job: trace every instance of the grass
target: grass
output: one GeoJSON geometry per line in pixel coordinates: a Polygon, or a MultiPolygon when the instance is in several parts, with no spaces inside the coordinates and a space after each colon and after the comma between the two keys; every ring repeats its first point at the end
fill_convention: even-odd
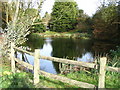
{"type": "Polygon", "coordinates": [[[35,87],[29,80],[31,73],[27,73],[23,72],[19,73],[12,73],[11,70],[11,65],[9,59],[8,61],[8,57],[1,57],[0,60],[0,88],[34,88],[35,87]]]}
{"type": "MultiPolygon", "coordinates": [[[[29,82],[29,79],[32,79],[33,81],[33,74],[31,73],[27,73],[23,72],[14,74],[12,73],[11,72],[10,66],[10,62],[5,60],[7,60],[6,58],[2,60],[0,60],[1,61],[3,62],[0,62],[0,88],[34,88],[36,87],[32,84],[34,83],[29,82]]],[[[98,79],[99,71],[91,69],[89,73],[85,72],[86,71],[71,72],[65,75],[58,74],[61,76],[71,78],[71,79],[84,82],[96,85],[97,87],[98,85],[98,79]]],[[[52,80],[54,79],[47,78],[43,76],[40,76],[40,82],[39,87],[41,88],[45,87],[50,88],[80,88],[76,86],[75,86],[65,83],[63,83],[57,80],[52,80]]],[[[120,73],[113,72],[107,71],[106,74],[105,80],[105,84],[106,88],[120,88],[120,78],[119,80],[120,76],[120,73]]],[[[119,63],[120,62],[117,62],[118,61],[120,60],[118,56],[116,60],[116,58],[113,58],[116,62],[112,62],[111,63],[110,65],[113,66],[114,65],[118,67],[119,67],[119,63]],[[117,65],[116,63],[117,63],[118,63],[117,65]]],[[[116,53],[120,53],[118,51],[114,53],[116,54],[114,55],[120,56],[117,54],[116,53]]],[[[119,49],[118,49],[119,51],[120,51],[119,49]]],[[[110,64],[106,64],[108,65],[110,64]]]]}
{"type": "Polygon", "coordinates": [[[34,86],[30,81],[29,83],[29,78],[28,74],[27,74],[23,72],[21,73],[14,73],[16,74],[11,73],[10,75],[5,75],[1,77],[0,78],[2,79],[0,83],[0,88],[34,88],[34,86]]]}
{"type": "MultiPolygon", "coordinates": [[[[92,73],[93,74],[86,73],[81,71],[81,72],[70,73],[66,75],[61,75],[64,76],[65,76],[72,79],[79,81],[81,81],[96,85],[97,87],[98,85],[98,74],[92,73]]],[[[119,84],[120,80],[119,81],[120,74],[118,73],[114,73],[114,75],[112,71],[112,73],[107,71],[106,75],[105,79],[106,78],[105,82],[106,88],[120,88],[120,82],[119,84]]]]}
{"type": "Polygon", "coordinates": [[[83,71],[80,71],[76,72],[72,72],[62,76],[65,76],[74,80],[86,82],[92,84],[97,85],[98,79],[99,78],[95,77],[97,75],[93,74],[89,74],[83,71]]]}
{"type": "Polygon", "coordinates": [[[64,83],[60,81],[48,78],[44,77],[45,76],[40,76],[40,82],[42,82],[41,85],[44,85],[49,88],[78,88],[78,87],[65,83],[64,83]]]}
{"type": "Polygon", "coordinates": [[[65,32],[61,33],[51,31],[47,31],[43,33],[38,34],[43,37],[58,37],[71,38],[80,39],[78,38],[86,39],[90,39],[91,37],[91,35],[87,33],[80,33],[76,31],[65,32]]]}
{"type": "MultiPolygon", "coordinates": [[[[10,72],[10,74],[5,74],[1,77],[0,78],[1,82],[0,83],[0,88],[35,88],[35,86],[27,80],[29,80],[30,79],[28,78],[33,79],[33,74],[31,73],[27,73],[23,72],[14,74],[13,75],[10,71],[9,65],[5,64],[7,65],[3,65],[2,73],[4,73],[6,71],[10,72]]],[[[90,72],[92,73],[87,73],[83,71],[80,71],[76,72],[72,72],[65,75],[61,75],[60,73],[60,76],[66,77],[70,78],[74,80],[81,81],[96,85],[97,87],[98,85],[98,70],[97,72],[93,71],[90,72]]],[[[40,76],[40,82],[39,87],[44,87],[42,86],[49,88],[80,88],[76,86],[75,86],[65,83],[60,82],[60,81],[44,77],[45,76],[40,76]]],[[[106,82],[106,88],[120,88],[119,78],[120,74],[118,73],[111,72],[107,71],[106,74],[106,79],[105,84],[106,82]]]]}
{"type": "Polygon", "coordinates": [[[9,62],[7,58],[1,58],[0,61],[0,88],[34,88],[34,85],[33,84],[29,82],[29,74],[28,74],[24,72],[19,73],[15,73],[15,74],[11,72],[10,60],[9,62]]]}
{"type": "MultiPolygon", "coordinates": [[[[10,62],[9,61],[5,61],[8,59],[4,60],[2,60],[2,62],[0,66],[0,74],[1,72],[0,79],[0,88],[33,88],[37,87],[33,85],[34,84],[30,82],[29,79],[32,79],[33,81],[33,75],[32,73],[28,73],[24,72],[16,73],[15,74],[11,72],[10,62]]],[[[64,83],[63,83],[59,81],[47,78],[43,76],[40,76],[40,82],[38,87],[41,88],[45,88],[43,87],[50,88],[67,88],[65,87],[70,88],[75,88],[77,87],[64,83]]]]}
{"type": "Polygon", "coordinates": [[[7,59],[5,58],[1,58],[0,61],[0,76],[2,76],[2,74],[5,70],[6,71],[10,72],[11,70],[10,66],[10,62],[5,60],[7,59]]]}

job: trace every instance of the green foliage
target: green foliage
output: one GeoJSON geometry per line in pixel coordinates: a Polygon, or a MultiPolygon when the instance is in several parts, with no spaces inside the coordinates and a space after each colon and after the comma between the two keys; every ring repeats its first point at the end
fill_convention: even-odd
{"type": "Polygon", "coordinates": [[[40,76],[41,85],[40,83],[41,86],[46,86],[48,88],[62,88],[64,90],[64,88],[79,88],[76,86],[71,85],[68,83],[64,83],[58,80],[53,79],[42,76],[40,76]]]}
{"type": "Polygon", "coordinates": [[[43,22],[39,19],[36,19],[34,22],[34,23],[30,29],[28,29],[32,32],[30,33],[34,32],[35,33],[40,33],[45,31],[46,29],[45,25],[41,23],[43,22]]]}
{"type": "MultiPolygon", "coordinates": [[[[33,24],[34,20],[36,20],[36,18],[40,18],[38,16],[38,11],[35,9],[25,9],[25,10],[22,8],[18,10],[18,13],[16,13],[17,17],[16,16],[16,20],[8,22],[7,27],[5,30],[4,34],[4,38],[2,49],[4,52],[1,54],[5,55],[7,54],[10,48],[11,42],[14,42],[16,46],[17,45],[20,45],[24,43],[27,39],[26,36],[30,34],[30,30],[29,30],[33,24]]],[[[15,5],[12,7],[9,8],[11,9],[16,7],[15,5]]]]}
{"type": "Polygon", "coordinates": [[[29,46],[27,47],[31,48],[31,50],[33,53],[35,49],[38,49],[43,47],[44,42],[43,38],[41,38],[38,34],[34,33],[30,34],[28,37],[27,35],[28,40],[22,45],[25,46],[29,46]],[[33,43],[34,43],[34,44],[33,45],[33,43]]]}
{"type": "Polygon", "coordinates": [[[33,25],[32,28],[32,32],[36,33],[40,33],[45,31],[46,29],[44,25],[45,24],[35,24],[37,25],[33,25]]]}
{"type": "Polygon", "coordinates": [[[120,67],[120,47],[117,47],[117,50],[112,50],[110,51],[111,55],[111,59],[109,63],[110,66],[119,67],[120,67]]]}
{"type": "Polygon", "coordinates": [[[1,77],[0,76],[1,80],[0,83],[0,88],[34,88],[33,84],[29,82],[29,78],[28,74],[24,73],[17,73],[9,75],[5,75],[1,77]]]}
{"type": "Polygon", "coordinates": [[[31,8],[29,8],[25,10],[25,14],[30,16],[34,17],[38,15],[39,15],[37,9],[31,8]]]}
{"type": "Polygon", "coordinates": [[[55,2],[54,6],[53,7],[53,11],[51,15],[51,19],[49,25],[51,31],[62,32],[68,31],[75,28],[76,23],[77,25],[77,20],[76,20],[78,16],[78,11],[79,13],[78,8],[76,2],[55,2]]]}
{"type": "MultiPolygon", "coordinates": [[[[29,30],[32,34],[32,32],[36,33],[37,32],[38,33],[43,32],[47,29],[46,28],[44,24],[42,24],[42,20],[41,22],[37,9],[29,8],[24,11],[25,12],[24,15],[26,16],[33,17],[31,18],[35,19],[33,23],[32,24],[32,25],[29,30]]],[[[21,19],[23,17],[22,15],[21,19]]]]}
{"type": "Polygon", "coordinates": [[[118,46],[117,45],[117,50],[111,50],[111,54],[113,58],[115,56],[120,57],[120,47],[118,46]]]}
{"type": "Polygon", "coordinates": [[[110,23],[112,23],[114,19],[115,21],[115,19],[118,20],[116,19],[118,16],[118,14],[116,5],[111,5],[106,8],[103,8],[102,13],[102,18],[105,22],[110,23]]]}
{"type": "Polygon", "coordinates": [[[78,15],[76,28],[74,29],[76,29],[81,33],[90,33],[91,34],[93,29],[92,26],[93,25],[92,18],[85,14],[84,15],[84,11],[80,9],[78,15]]]}
{"type": "Polygon", "coordinates": [[[9,12],[11,11],[9,8],[9,4],[8,3],[4,3],[0,1],[0,6],[1,10],[0,11],[0,15],[2,15],[0,18],[1,22],[2,20],[2,24],[1,24],[3,29],[5,29],[7,26],[7,22],[10,21],[11,21],[12,17],[11,19],[11,15],[12,14],[8,13],[9,12]],[[7,8],[8,10],[8,12],[7,12],[7,8]],[[7,17],[7,15],[8,15],[8,16],[7,17]],[[8,19],[8,20],[7,21],[7,19],[8,19]]]}
{"type": "MultiPolygon", "coordinates": [[[[99,78],[97,73],[87,73],[83,71],[79,71],[77,72],[73,72],[66,74],[68,75],[63,75],[61,76],[65,76],[72,79],[80,81],[85,82],[96,85],[97,87],[98,85],[98,78],[99,78]]],[[[114,74],[108,71],[107,71],[106,75],[105,86],[107,88],[120,88],[120,86],[119,79],[118,79],[120,74],[118,73],[114,73],[114,74]]]]}
{"type": "Polygon", "coordinates": [[[94,30],[93,32],[96,39],[106,40],[110,40],[117,41],[120,39],[118,37],[120,36],[119,23],[120,22],[119,9],[120,6],[118,4],[118,6],[115,4],[111,4],[107,6],[105,6],[100,8],[93,17],[94,25],[94,30]]]}
{"type": "Polygon", "coordinates": [[[47,11],[42,19],[43,22],[49,22],[50,18],[51,20],[51,16],[47,11]]]}
{"type": "Polygon", "coordinates": [[[3,48],[6,52],[5,51],[5,55],[7,53],[6,49],[7,51],[9,49],[11,44],[9,43],[13,42],[16,44],[14,45],[19,45],[25,42],[26,40],[26,38],[25,37],[30,33],[29,28],[30,25],[32,25],[32,21],[31,17],[23,16],[23,17],[18,19],[17,21],[16,19],[16,23],[15,28],[12,23],[13,22],[9,22],[8,26],[9,27],[5,29],[6,32],[4,34],[4,42],[3,46],[4,44],[3,48]]]}
{"type": "Polygon", "coordinates": [[[77,28],[80,33],[86,33],[84,32],[88,33],[92,33],[93,29],[92,27],[93,23],[91,18],[89,17],[79,17],[78,24],[76,28],[76,30],[77,28]]]}

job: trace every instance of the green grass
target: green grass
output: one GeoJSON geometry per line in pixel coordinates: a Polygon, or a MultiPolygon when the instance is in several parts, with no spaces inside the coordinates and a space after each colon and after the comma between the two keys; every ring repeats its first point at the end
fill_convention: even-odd
{"type": "Polygon", "coordinates": [[[57,32],[50,31],[46,31],[45,34],[56,34],[57,32]]]}
{"type": "Polygon", "coordinates": [[[31,88],[35,86],[31,85],[33,84],[28,81],[28,76],[29,78],[28,74],[24,73],[25,72],[19,73],[15,73],[14,75],[11,71],[10,61],[6,60],[8,59],[4,57],[5,58],[1,58],[1,62],[0,65],[1,63],[0,68],[0,88],[31,88]]]}
{"type": "Polygon", "coordinates": [[[40,76],[40,79],[41,85],[44,85],[49,88],[78,88],[78,87],[71,85],[67,83],[64,83],[60,81],[48,78],[44,77],[45,76],[40,76]]]}
{"type": "Polygon", "coordinates": [[[0,61],[0,76],[2,76],[2,74],[5,70],[6,71],[10,72],[11,71],[10,62],[11,61],[5,61],[8,59],[4,58],[1,58],[0,61]]]}
{"type": "Polygon", "coordinates": [[[3,75],[5,76],[0,77],[1,81],[0,82],[0,88],[34,88],[34,85],[30,82],[29,81],[29,77],[27,73],[21,72],[23,73],[18,73],[7,75],[3,75]]]}
{"type": "MultiPolygon", "coordinates": [[[[1,77],[0,78],[0,88],[34,88],[35,86],[27,80],[29,80],[29,78],[33,80],[33,75],[32,73],[28,73],[22,72],[20,73],[12,74],[8,75],[4,75],[1,77]]],[[[77,72],[72,72],[65,75],[61,75],[60,73],[60,76],[66,77],[70,78],[74,80],[81,81],[96,85],[97,87],[98,85],[98,71],[96,74],[94,71],[90,73],[87,73],[83,71],[79,71],[77,72]]],[[[39,87],[44,87],[42,86],[49,88],[80,88],[76,86],[75,86],[65,83],[60,82],[60,81],[44,77],[45,76],[40,76],[40,82],[39,87]]],[[[111,72],[107,71],[106,74],[106,78],[105,82],[106,84],[106,88],[120,88],[120,85],[119,80],[120,74],[118,73],[111,72]]],[[[3,66],[4,70],[6,70],[10,72],[8,68],[4,67],[3,66]]]]}
{"type": "MultiPolygon", "coordinates": [[[[0,63],[1,64],[0,67],[0,71],[1,75],[3,73],[2,77],[0,74],[0,88],[33,88],[35,87],[32,82],[31,84],[28,79],[32,79],[33,81],[33,74],[31,73],[27,73],[23,72],[14,74],[11,73],[10,62],[5,60],[4,58],[3,63],[0,63]],[[6,74],[4,74],[5,71],[10,72],[10,75],[6,74]]],[[[96,69],[96,71],[92,69],[89,73],[84,71],[72,72],[65,75],[58,74],[61,76],[66,77],[67,77],[71,79],[84,82],[96,85],[97,87],[98,85],[99,72],[96,69]]],[[[40,82],[39,87],[56,88],[77,88],[79,87],[75,86],[65,83],[60,82],[60,81],[44,77],[45,76],[40,76],[40,82]]],[[[106,72],[105,83],[105,87],[108,88],[120,88],[120,73],[112,72],[108,71],[106,72]]],[[[114,57],[115,61],[116,62],[111,62],[111,66],[115,65],[114,63],[117,62],[118,62],[118,65],[117,63],[116,66],[119,67],[119,63],[119,62],[118,61],[120,60],[118,56],[117,59],[115,58],[114,57]]],[[[115,55],[117,55],[116,53],[115,55]]],[[[108,63],[107,65],[109,65],[108,63]]]]}
{"type": "MultiPolygon", "coordinates": [[[[99,78],[97,73],[88,73],[81,71],[82,72],[78,72],[72,73],[72,72],[66,75],[61,75],[64,76],[65,76],[72,79],[79,81],[86,82],[90,84],[94,84],[94,85],[98,86],[98,78],[99,78]]],[[[106,88],[120,88],[120,84],[119,81],[120,83],[119,77],[120,79],[120,74],[119,73],[115,73],[107,71],[106,74],[106,75],[105,79],[106,77],[105,82],[106,88]]]]}
{"type": "Polygon", "coordinates": [[[43,33],[38,34],[43,37],[57,37],[70,38],[77,38],[75,39],[79,38],[86,39],[90,39],[91,38],[91,34],[85,33],[80,33],[76,31],[64,32],[61,33],[57,32],[49,31],[47,31],[43,33]]]}
{"type": "MultiPolygon", "coordinates": [[[[0,80],[0,88],[34,88],[36,87],[32,84],[34,83],[29,82],[29,79],[33,80],[33,75],[32,73],[28,73],[22,72],[13,74],[11,71],[10,62],[9,62],[5,60],[0,67],[0,74],[1,72],[0,80]]],[[[40,76],[40,79],[39,88],[44,88],[42,87],[51,88],[75,88],[77,87],[64,83],[63,83],[59,81],[52,79],[47,78],[43,76],[40,76]]]]}

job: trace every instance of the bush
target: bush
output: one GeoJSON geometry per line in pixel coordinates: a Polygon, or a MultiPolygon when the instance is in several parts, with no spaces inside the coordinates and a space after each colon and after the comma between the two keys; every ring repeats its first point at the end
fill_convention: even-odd
{"type": "Polygon", "coordinates": [[[31,32],[38,33],[45,32],[46,28],[44,24],[42,24],[40,19],[36,19],[34,23],[34,25],[32,25],[32,27],[30,29],[31,32]]]}
{"type": "Polygon", "coordinates": [[[52,10],[53,12],[51,14],[51,19],[49,23],[49,27],[51,31],[60,32],[64,32],[69,31],[73,29],[75,29],[76,23],[77,25],[77,20],[79,12],[77,5],[77,3],[72,1],[75,1],[73,0],[69,0],[72,2],[58,2],[56,1],[54,5],[52,10]]]}
{"type": "Polygon", "coordinates": [[[27,74],[25,73],[14,73],[16,74],[5,75],[1,77],[0,78],[1,79],[0,84],[0,88],[34,88],[33,84],[29,82],[29,78],[27,74]]]}
{"type": "Polygon", "coordinates": [[[110,51],[111,55],[111,60],[109,64],[112,66],[119,67],[120,67],[120,47],[117,46],[117,50],[112,50],[110,51]]]}

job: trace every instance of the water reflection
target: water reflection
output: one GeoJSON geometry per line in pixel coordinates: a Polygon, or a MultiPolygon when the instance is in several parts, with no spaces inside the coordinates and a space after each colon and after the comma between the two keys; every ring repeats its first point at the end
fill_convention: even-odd
{"type": "MultiPolygon", "coordinates": [[[[57,74],[57,73],[54,66],[52,61],[40,59],[40,69],[47,72],[57,74]]],[[[47,56],[52,56],[52,53],[53,49],[51,44],[52,40],[51,38],[47,38],[46,37],[45,42],[42,49],[40,49],[40,55],[47,56]]],[[[25,55],[28,59],[28,62],[32,65],[34,65],[34,57],[27,54],[24,54],[24,57],[25,55]]],[[[23,55],[22,57],[23,54],[19,52],[16,53],[18,54],[17,57],[18,58],[21,60],[23,60],[23,55]]]]}
{"type": "MultiPolygon", "coordinates": [[[[55,73],[57,73],[55,69],[52,61],[46,60],[42,60],[41,58],[40,62],[40,66],[41,70],[51,73],[57,74],[55,73]]],[[[52,40],[49,38],[47,38],[46,37],[45,42],[42,49],[40,49],[40,54],[44,56],[52,56],[52,53],[53,49],[51,44],[52,40]]]]}
{"type": "MultiPolygon", "coordinates": [[[[45,38],[37,37],[37,39],[32,37],[26,42],[26,46],[30,48],[31,48],[31,52],[33,52],[35,48],[36,49],[40,49],[40,55],[47,56],[51,56],[61,58],[66,58],[71,59],[75,58],[77,61],[92,62],[94,61],[95,53],[104,52],[109,52],[110,48],[108,48],[108,46],[111,47],[111,48],[116,46],[115,44],[111,44],[102,42],[96,42],[93,40],[74,39],[56,38],[45,38]]],[[[59,63],[46,60],[40,60],[40,69],[47,72],[56,74],[59,73],[59,63]]],[[[25,54],[28,59],[29,63],[33,65],[34,65],[34,60],[33,56],[31,56],[27,54],[25,54]]],[[[19,58],[22,58],[21,54],[19,52],[19,58]]]]}
{"type": "Polygon", "coordinates": [[[82,57],[83,55],[84,54],[88,52],[92,52],[92,50],[91,46],[93,45],[93,41],[92,40],[88,40],[76,39],[78,40],[74,39],[76,40],[72,39],[56,38],[55,40],[54,38],[52,43],[53,49],[53,56],[56,57],[62,58],[66,58],[66,57],[70,59],[74,59],[72,58],[74,57],[78,58],[76,57],[82,57]]]}
{"type": "Polygon", "coordinates": [[[86,52],[88,53],[82,54],[82,55],[81,59],[80,57],[77,57],[77,61],[89,62],[93,62],[94,61],[93,54],[90,52],[86,52]]]}

